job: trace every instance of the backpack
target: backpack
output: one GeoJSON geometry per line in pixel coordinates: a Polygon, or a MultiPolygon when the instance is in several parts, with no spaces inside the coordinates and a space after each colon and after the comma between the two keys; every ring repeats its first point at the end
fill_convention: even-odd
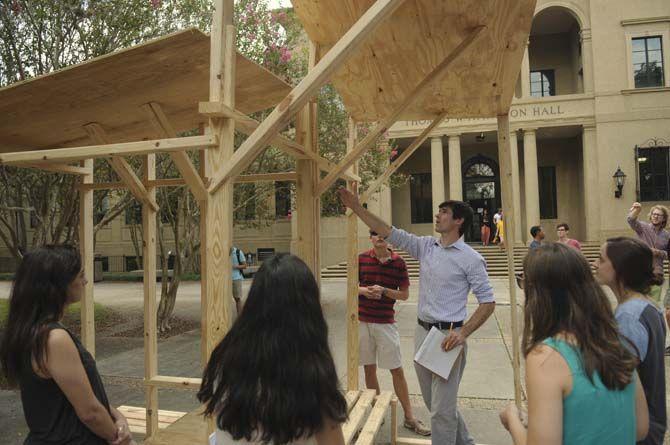
{"type": "Polygon", "coordinates": [[[246,260],[240,256],[240,251],[238,248],[234,247],[235,252],[238,262],[239,266],[240,265],[247,262],[246,261],[246,260]]]}

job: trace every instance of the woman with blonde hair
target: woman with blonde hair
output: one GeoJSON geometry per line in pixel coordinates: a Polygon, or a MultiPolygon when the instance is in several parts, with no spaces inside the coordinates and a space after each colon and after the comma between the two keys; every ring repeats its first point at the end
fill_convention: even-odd
{"type": "Polygon", "coordinates": [[[528,420],[527,429],[522,423],[518,409],[512,404],[501,413],[501,422],[510,432],[515,445],[535,444],[550,445],[630,445],[646,436],[649,422],[644,392],[635,371],[636,359],[622,344],[608,299],[594,278],[586,258],[573,248],[560,243],[549,243],[530,251],[524,261],[524,278],[520,283],[525,291],[523,350],[526,361],[526,379],[528,399],[528,420]]]}

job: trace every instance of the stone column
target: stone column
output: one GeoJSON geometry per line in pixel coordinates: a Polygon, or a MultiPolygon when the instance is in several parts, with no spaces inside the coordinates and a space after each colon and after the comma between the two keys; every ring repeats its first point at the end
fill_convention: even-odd
{"type": "Polygon", "coordinates": [[[449,135],[448,140],[449,181],[449,198],[452,200],[463,200],[462,181],[462,167],[461,158],[460,135],[449,135]]]}
{"type": "Polygon", "coordinates": [[[597,135],[596,126],[584,126],[582,135],[583,155],[583,168],[585,222],[586,232],[585,230],[586,241],[600,242],[600,228],[601,224],[598,194],[599,187],[598,184],[598,158],[597,135]]]}
{"type": "Polygon", "coordinates": [[[526,223],[527,228],[540,224],[539,194],[538,169],[536,139],[536,129],[526,129],[524,132],[524,164],[526,223]]]}
{"type": "Polygon", "coordinates": [[[528,49],[529,47],[529,43],[527,40],[526,43],[524,54],[522,61],[520,74],[521,82],[521,98],[525,98],[530,97],[530,72],[529,53],[528,49]]]}
{"type": "Polygon", "coordinates": [[[584,93],[594,93],[594,79],[593,58],[593,54],[591,30],[587,28],[580,31],[580,36],[582,48],[582,63],[583,77],[584,93]]]}
{"type": "MultiPolygon", "coordinates": [[[[512,175],[513,193],[514,219],[514,239],[516,243],[522,243],[523,238],[522,237],[521,206],[520,199],[520,177],[519,173],[518,150],[517,136],[516,131],[512,131],[509,138],[510,142],[511,164],[512,175]]],[[[500,191],[495,192],[500,194],[500,191]]]]}
{"type": "Polygon", "coordinates": [[[445,201],[445,176],[444,167],[443,146],[441,137],[431,137],[431,167],[432,189],[432,193],[433,211],[436,212],[439,204],[445,201]]]}

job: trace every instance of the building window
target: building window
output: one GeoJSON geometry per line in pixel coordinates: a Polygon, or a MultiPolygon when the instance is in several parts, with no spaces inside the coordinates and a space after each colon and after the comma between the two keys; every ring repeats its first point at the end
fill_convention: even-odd
{"type": "Polygon", "coordinates": [[[287,218],[291,209],[291,182],[284,181],[275,182],[275,218],[287,218]]]}
{"type": "Polygon", "coordinates": [[[433,220],[432,197],[432,182],[430,173],[423,173],[419,174],[412,174],[410,177],[410,191],[411,213],[411,224],[431,223],[433,220]]]}
{"type": "Polygon", "coordinates": [[[638,148],[637,153],[640,201],[666,201],[670,200],[670,147],[654,147],[652,148],[638,148]]]}
{"type": "Polygon", "coordinates": [[[555,96],[555,79],[554,70],[538,70],[530,72],[530,88],[531,96],[536,97],[555,96]]]}
{"type": "Polygon", "coordinates": [[[538,167],[538,174],[539,195],[540,205],[540,219],[557,219],[557,213],[556,169],[553,165],[548,167],[538,167]]]}
{"type": "Polygon", "coordinates": [[[124,257],[125,263],[125,271],[132,271],[140,269],[138,258],[139,257],[133,256],[126,256],[124,257]]]}
{"type": "Polygon", "coordinates": [[[125,209],[125,225],[136,225],[142,223],[142,207],[140,203],[134,201],[125,209]]]}
{"type": "Polygon", "coordinates": [[[653,36],[651,37],[641,37],[632,39],[632,58],[635,84],[635,88],[662,87],[664,83],[662,36],[653,36]]]}

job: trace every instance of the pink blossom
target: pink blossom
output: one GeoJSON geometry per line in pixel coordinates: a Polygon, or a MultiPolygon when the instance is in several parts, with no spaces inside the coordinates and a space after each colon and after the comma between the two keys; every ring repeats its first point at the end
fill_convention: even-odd
{"type": "Polygon", "coordinates": [[[151,0],[151,4],[154,9],[160,7],[162,0],[151,0]]]}
{"type": "Polygon", "coordinates": [[[391,151],[390,154],[391,159],[395,158],[398,155],[398,151],[395,149],[391,151]]]}
{"type": "Polygon", "coordinates": [[[280,50],[280,61],[284,63],[288,62],[291,58],[292,55],[290,50],[286,47],[282,47],[280,50]]]}
{"type": "Polygon", "coordinates": [[[14,0],[11,5],[11,9],[13,13],[18,15],[19,14],[22,12],[22,7],[18,0],[14,0]]]}

